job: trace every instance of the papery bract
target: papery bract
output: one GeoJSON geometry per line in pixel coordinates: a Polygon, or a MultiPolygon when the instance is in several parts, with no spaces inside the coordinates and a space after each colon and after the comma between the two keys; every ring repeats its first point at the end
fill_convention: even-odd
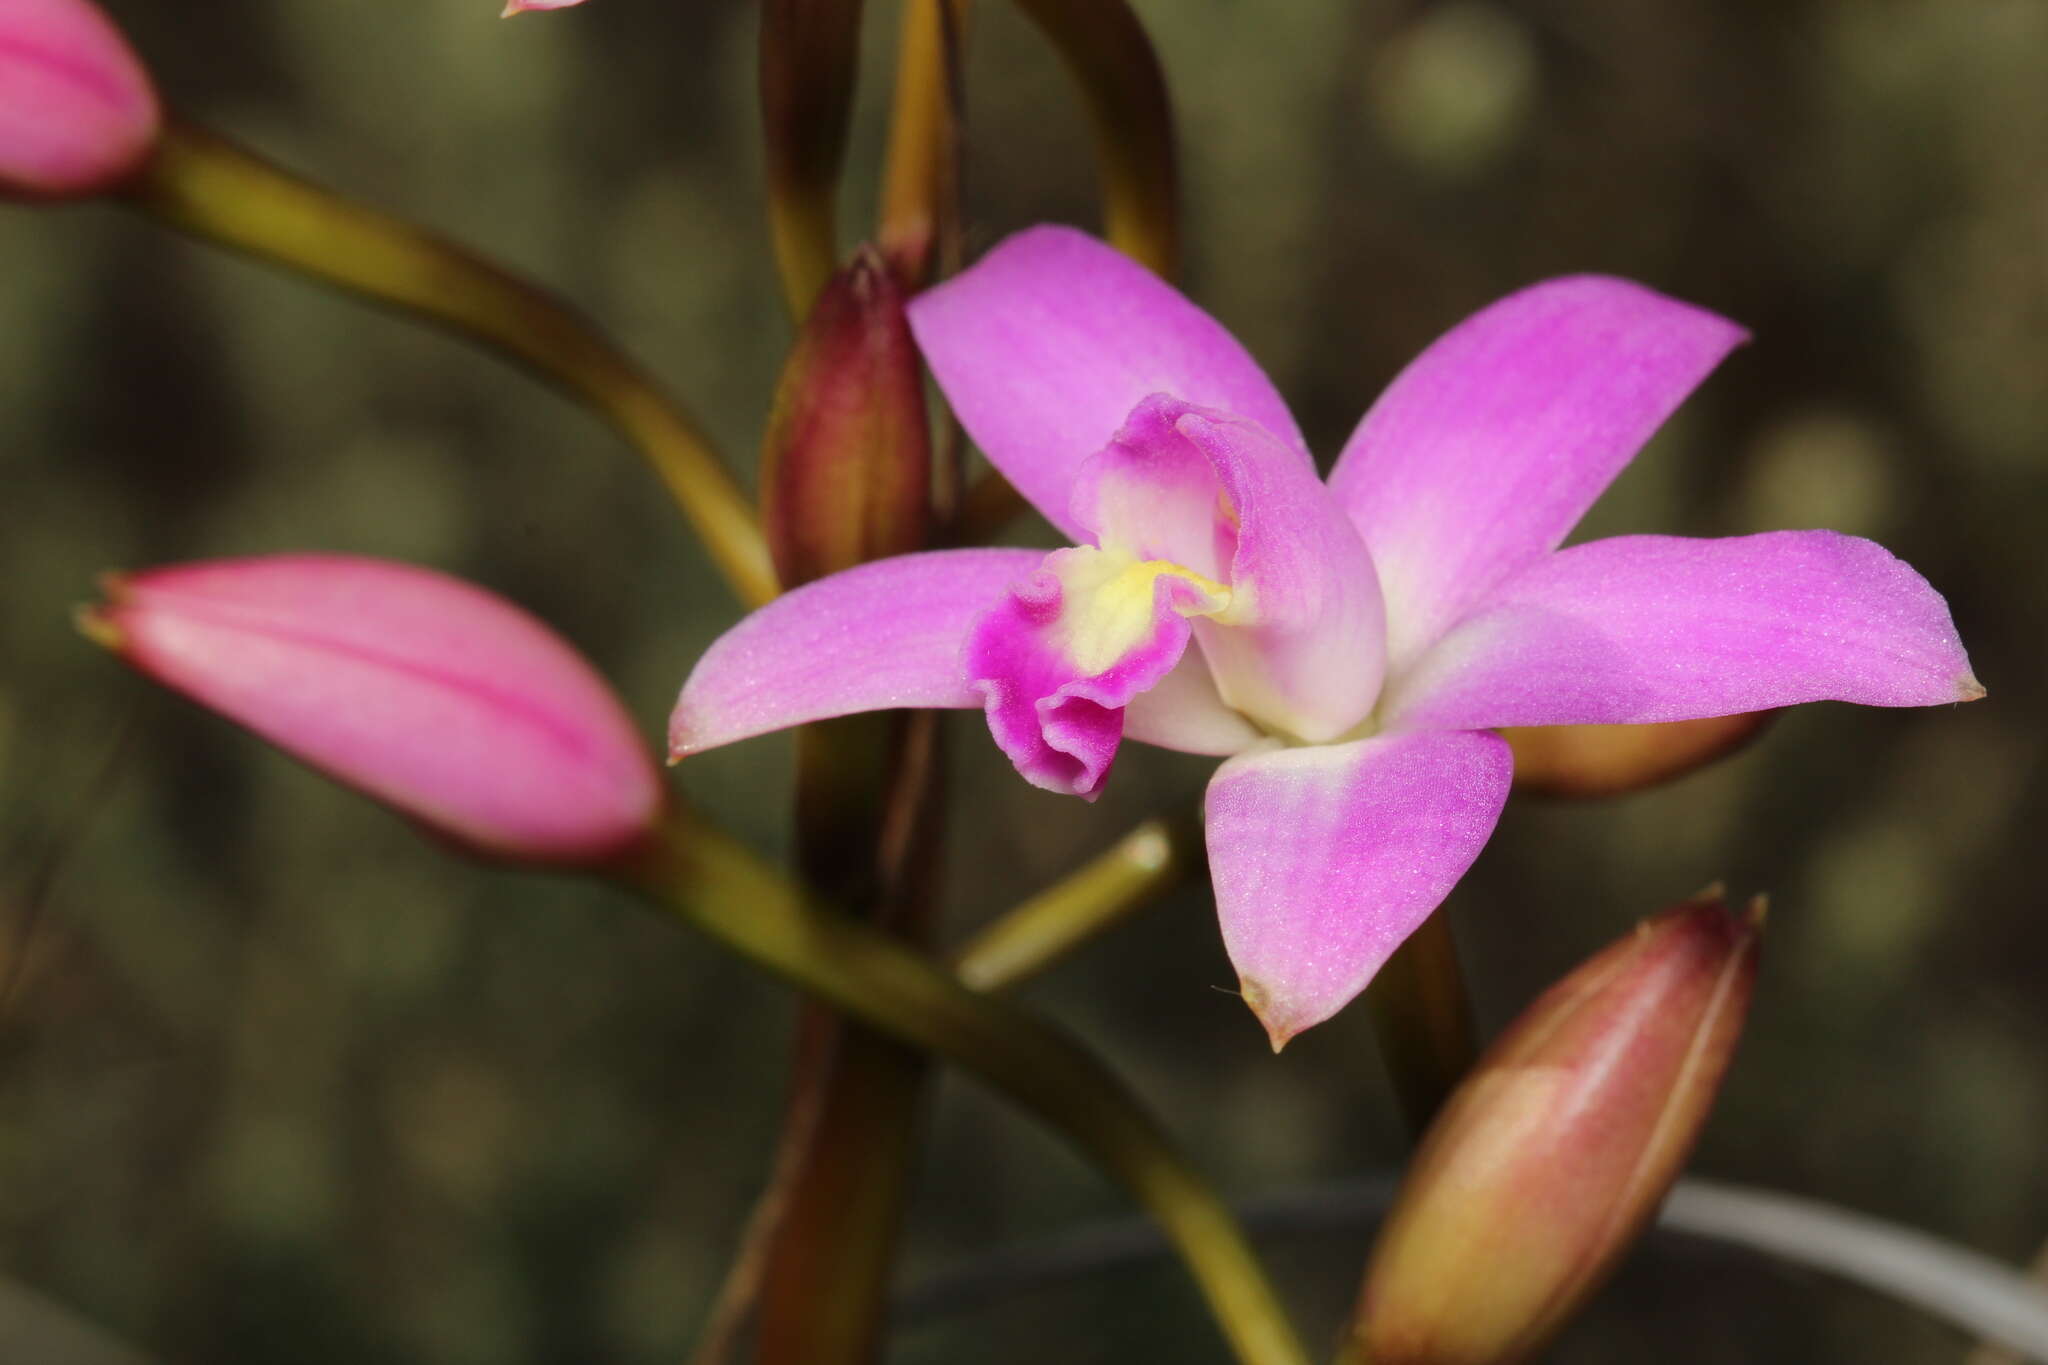
{"type": "Polygon", "coordinates": [[[1369,1262],[1353,1328],[1353,1359],[1379,1365],[1512,1365],[1534,1354],[1599,1285],[1662,1202],[1709,1111],[1742,1030],[1757,966],[1757,919],[1737,919],[1716,901],[1702,901],[1662,914],[1580,966],[1532,1004],[1477,1063],[1423,1139],[1369,1262]]]}
{"type": "Polygon", "coordinates": [[[440,573],[387,561],[336,555],[281,555],[171,566],[108,579],[108,602],[82,612],[81,627],[139,671],[257,733],[292,755],[399,810],[440,835],[490,856],[550,864],[594,864],[630,851],[657,823],[665,798],[652,756],[612,690],[581,655],[533,616],[491,593],[440,573]]]}
{"type": "Polygon", "coordinates": [[[821,580],[757,612],[707,652],[684,685],[669,731],[675,757],[787,725],[886,705],[981,706],[1002,749],[1034,784],[1092,798],[1108,775],[1122,737],[1228,758],[1209,788],[1208,847],[1223,935],[1243,989],[1276,1045],[1342,1008],[1453,886],[1483,847],[1508,793],[1513,762],[1497,728],[1703,719],[1828,698],[1889,706],[1945,704],[1981,696],[1944,602],[1918,574],[1871,542],[1816,530],[1706,541],[1643,535],[1557,548],[1600,491],[1745,334],[1728,320],[1623,280],[1585,275],[1539,283],[1480,311],[1422,353],[1371,407],[1324,484],[1280,395],[1229,333],[1163,282],[1083,233],[1043,227],[1019,234],[910,305],[910,324],[941,388],[977,445],[1076,546],[1051,554],[996,549],[906,556],[821,580]]]}
{"type": "Polygon", "coordinates": [[[92,0],[0,0],[0,194],[39,199],[91,196],[116,187],[142,164],[159,133],[162,113],[150,78],[120,31],[92,0]]]}

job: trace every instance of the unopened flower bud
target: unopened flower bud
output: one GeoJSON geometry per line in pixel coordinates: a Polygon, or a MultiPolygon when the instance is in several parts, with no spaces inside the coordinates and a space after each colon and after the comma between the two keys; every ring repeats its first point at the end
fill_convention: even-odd
{"type": "Polygon", "coordinates": [[[508,0],[500,16],[508,18],[526,12],[552,10],[566,8],[582,3],[582,0],[508,0]]]}
{"type": "Polygon", "coordinates": [[[878,253],[865,247],[825,285],[804,324],[781,377],[764,443],[761,478],[764,528],[781,582],[789,588],[864,562],[920,549],[925,539],[931,469],[930,442],[919,357],[906,321],[901,290],[878,253]]]}
{"type": "Polygon", "coordinates": [[[228,717],[323,772],[394,807],[435,833],[487,856],[547,864],[588,865],[629,852],[652,830],[662,811],[663,789],[651,755],[615,694],[583,657],[534,617],[495,595],[440,573],[386,561],[333,555],[280,555],[179,565],[109,578],[106,603],[80,612],[81,629],[147,676],[228,717]]]}
{"type": "Polygon", "coordinates": [[[1570,725],[1504,729],[1501,733],[1513,749],[1515,790],[1547,796],[1582,798],[1620,795],[1674,781],[1739,750],[1756,737],[1776,712],[1761,711],[1691,720],[1648,724],[1570,725]]]}
{"type": "Polygon", "coordinates": [[[91,196],[114,188],[140,168],[161,129],[161,110],[149,76],[119,30],[92,0],[0,0],[0,197],[58,199],[91,196]]]}
{"type": "Polygon", "coordinates": [[[1746,918],[1733,917],[1719,901],[1702,899],[1655,917],[1569,974],[1530,1006],[1479,1062],[1426,1135],[1367,1268],[1347,1359],[1382,1365],[1513,1365],[1539,1350],[1606,1277],[1669,1190],[1708,1112],[1739,1036],[1755,976],[1761,901],[1746,918]]]}

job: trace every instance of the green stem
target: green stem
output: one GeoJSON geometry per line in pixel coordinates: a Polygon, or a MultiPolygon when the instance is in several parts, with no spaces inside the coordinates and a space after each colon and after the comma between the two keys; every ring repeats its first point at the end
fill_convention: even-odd
{"type": "Polygon", "coordinates": [[[1466,987],[1445,910],[1437,910],[1411,935],[1380,970],[1367,994],[1385,1063],[1412,1135],[1419,1138],[1476,1059],[1476,1042],[1466,987]]]}
{"type": "Polygon", "coordinates": [[[878,929],[837,913],[809,907],[790,883],[730,839],[701,826],[674,829],[629,873],[631,882],[663,909],[752,961],[786,978],[882,1032],[963,1065],[1068,1136],[1155,1214],[1187,1265],[1244,1365],[1306,1365],[1307,1358],[1268,1280],[1228,1209],[1124,1088],[1093,1056],[1027,1011],[974,991],[878,929]]]}
{"type": "Polygon", "coordinates": [[[1126,0],[1016,0],[1019,6],[1055,46],[1079,87],[1094,128],[1104,207],[1104,232],[1110,243],[1171,281],[1178,269],[1177,158],[1170,100],[1162,68],[1139,19],[1126,0]]]}
{"type": "Polygon", "coordinates": [[[181,230],[283,265],[476,339],[524,364],[603,414],[652,464],[688,517],[712,559],[744,601],[756,605],[775,595],[777,584],[752,507],[694,422],[634,363],[565,303],[438,235],[305,182],[209,131],[174,119],[166,127],[152,159],[126,192],[133,203],[181,230]]]}
{"type": "Polygon", "coordinates": [[[974,989],[993,992],[1007,990],[1049,968],[1068,953],[1152,902],[1204,864],[1200,831],[1194,819],[1154,817],[1140,823],[1113,846],[1047,890],[1023,902],[981,930],[953,955],[959,979],[974,989]]]}

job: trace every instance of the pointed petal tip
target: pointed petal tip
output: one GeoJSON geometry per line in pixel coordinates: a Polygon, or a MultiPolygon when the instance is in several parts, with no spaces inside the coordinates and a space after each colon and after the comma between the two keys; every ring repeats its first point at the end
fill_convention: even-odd
{"type": "Polygon", "coordinates": [[[1263,983],[1248,977],[1240,977],[1239,995],[1266,1032],[1273,1053],[1278,1056],[1290,1041],[1320,1020],[1302,1017],[1299,1011],[1289,1011],[1277,1007],[1271,992],[1263,983]]]}
{"type": "Polygon", "coordinates": [[[1963,703],[1975,701],[1983,698],[1988,694],[1986,689],[1973,674],[1966,673],[1957,683],[1957,701],[1963,703]]]}

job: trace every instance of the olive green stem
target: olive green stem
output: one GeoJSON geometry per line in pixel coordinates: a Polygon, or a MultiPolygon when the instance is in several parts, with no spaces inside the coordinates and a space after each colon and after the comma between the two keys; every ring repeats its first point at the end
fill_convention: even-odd
{"type": "Polygon", "coordinates": [[[602,414],[649,460],[681,506],[712,559],[744,601],[757,605],[775,595],[777,585],[752,507],[699,428],[636,364],[563,301],[436,234],[308,183],[207,130],[173,119],[166,127],[151,160],[126,191],[132,203],[181,230],[285,266],[470,337],[529,367],[602,414]]]}
{"type": "Polygon", "coordinates": [[[1140,21],[1125,0],[1016,0],[1020,8],[1041,29],[1062,57],[1079,87],[1093,125],[1104,205],[1104,231],[1110,243],[1169,280],[1178,270],[1177,158],[1170,100],[1161,66],[1140,21]]]}
{"type": "Polygon", "coordinates": [[[1380,970],[1367,994],[1381,1049],[1399,1102],[1413,1137],[1418,1139],[1476,1059],[1476,1041],[1463,975],[1445,910],[1439,908],[1411,935],[1380,970]]]}
{"type": "Polygon", "coordinates": [[[958,56],[968,12],[968,0],[906,0],[901,17],[897,68],[876,239],[907,288],[920,287],[930,279],[935,265],[942,272],[957,268],[957,262],[946,260],[948,244],[957,242],[961,136],[961,106],[958,56]]]}
{"type": "Polygon", "coordinates": [[[1153,902],[1204,865],[1200,830],[1192,817],[1178,819],[1155,817],[1145,820],[1107,850],[1053,886],[1023,902],[981,930],[953,955],[959,979],[974,989],[993,992],[1007,990],[1044,971],[1076,948],[1153,902]]]}
{"type": "Polygon", "coordinates": [[[630,883],[670,914],[884,1033],[963,1065],[1066,1135],[1152,1211],[1188,1266],[1240,1361],[1248,1365],[1307,1365],[1305,1354],[1268,1280],[1227,1207],[1190,1166],[1119,1081],[1091,1055],[1030,1012],[974,991],[882,931],[835,912],[811,907],[788,881],[729,838],[704,827],[679,823],[628,874],[630,883]]]}
{"type": "Polygon", "coordinates": [[[765,0],[760,17],[759,75],[771,239],[791,318],[801,321],[839,264],[836,203],[859,64],[862,0],[765,0]]]}

